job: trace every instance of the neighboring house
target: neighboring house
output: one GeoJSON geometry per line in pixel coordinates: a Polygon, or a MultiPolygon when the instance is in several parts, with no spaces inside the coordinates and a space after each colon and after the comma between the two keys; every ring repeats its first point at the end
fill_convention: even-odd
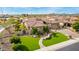
{"type": "Polygon", "coordinates": [[[46,19],[44,20],[43,18],[44,23],[46,23],[50,29],[58,29],[59,27],[59,22],[52,18],[48,19],[46,19]]]}
{"type": "Polygon", "coordinates": [[[66,28],[67,27],[71,27],[71,26],[75,21],[79,21],[78,17],[72,16],[56,16],[48,17],[48,15],[46,19],[42,19],[47,25],[48,23],[48,26],[52,29],[59,29],[65,27],[66,28]]]}

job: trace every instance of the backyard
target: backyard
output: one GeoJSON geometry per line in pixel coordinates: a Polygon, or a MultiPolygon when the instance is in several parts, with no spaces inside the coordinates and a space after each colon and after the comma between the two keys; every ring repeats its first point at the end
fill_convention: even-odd
{"type": "Polygon", "coordinates": [[[56,33],[56,36],[51,35],[53,36],[49,39],[44,40],[43,43],[45,46],[48,46],[56,44],[64,41],[68,40],[68,37],[61,33],[56,33]]]}

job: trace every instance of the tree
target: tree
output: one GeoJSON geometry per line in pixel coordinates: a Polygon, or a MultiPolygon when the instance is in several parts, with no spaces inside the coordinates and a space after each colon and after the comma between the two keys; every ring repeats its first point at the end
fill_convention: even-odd
{"type": "Polygon", "coordinates": [[[33,27],[32,30],[32,34],[36,35],[37,33],[38,35],[38,31],[37,28],[33,27]]]}
{"type": "Polygon", "coordinates": [[[44,26],[43,28],[43,32],[46,33],[50,32],[49,31],[49,30],[48,26],[44,26]]]}
{"type": "Polygon", "coordinates": [[[10,42],[16,44],[21,43],[20,38],[17,36],[13,36],[10,40],[10,42]]]}
{"type": "Polygon", "coordinates": [[[26,34],[26,30],[27,30],[26,26],[24,24],[20,24],[20,29],[22,32],[22,34],[26,34]]]}
{"type": "Polygon", "coordinates": [[[52,34],[55,38],[56,36],[56,32],[53,32],[52,34]]]}
{"type": "Polygon", "coordinates": [[[21,44],[17,44],[13,46],[13,50],[16,51],[29,51],[29,49],[25,46],[21,44]]]}
{"type": "Polygon", "coordinates": [[[14,27],[15,27],[15,31],[20,31],[20,21],[18,20],[16,20],[14,27]]]}
{"type": "Polygon", "coordinates": [[[15,25],[14,24],[15,30],[17,35],[22,35],[26,34],[26,31],[27,29],[24,23],[21,23],[20,20],[16,20],[15,25]]]}
{"type": "Polygon", "coordinates": [[[74,30],[75,29],[77,31],[79,31],[79,22],[75,22],[72,26],[74,30]]]}

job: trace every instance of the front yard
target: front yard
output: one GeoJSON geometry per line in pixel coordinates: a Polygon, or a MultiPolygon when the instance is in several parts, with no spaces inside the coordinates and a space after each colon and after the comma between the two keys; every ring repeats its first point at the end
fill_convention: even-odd
{"type": "Polygon", "coordinates": [[[41,38],[34,38],[31,36],[21,36],[20,39],[21,37],[22,44],[26,46],[30,51],[35,50],[40,48],[39,45],[39,39],[41,38]]]}
{"type": "MultiPolygon", "coordinates": [[[[32,51],[38,49],[40,49],[39,43],[39,39],[41,38],[34,38],[31,36],[20,36],[23,46],[24,44],[27,48],[28,47],[29,50],[32,51]]],[[[69,39],[68,38],[68,37],[61,33],[56,33],[56,36],[54,38],[53,35],[52,35],[51,39],[47,39],[43,41],[43,44],[46,46],[54,45],[55,44],[63,42],[69,39]]]]}
{"type": "Polygon", "coordinates": [[[54,38],[52,34],[52,37],[49,39],[47,39],[43,41],[43,44],[46,46],[54,45],[55,44],[68,40],[68,37],[61,33],[56,33],[56,36],[54,38]]]}

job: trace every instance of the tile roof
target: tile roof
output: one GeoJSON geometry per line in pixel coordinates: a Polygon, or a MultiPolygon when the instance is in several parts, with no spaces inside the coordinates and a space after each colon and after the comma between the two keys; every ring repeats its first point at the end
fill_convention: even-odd
{"type": "Polygon", "coordinates": [[[39,20],[39,21],[35,19],[30,19],[32,20],[29,20],[26,22],[28,27],[37,27],[44,26],[46,25],[42,22],[44,21],[39,20]]]}

